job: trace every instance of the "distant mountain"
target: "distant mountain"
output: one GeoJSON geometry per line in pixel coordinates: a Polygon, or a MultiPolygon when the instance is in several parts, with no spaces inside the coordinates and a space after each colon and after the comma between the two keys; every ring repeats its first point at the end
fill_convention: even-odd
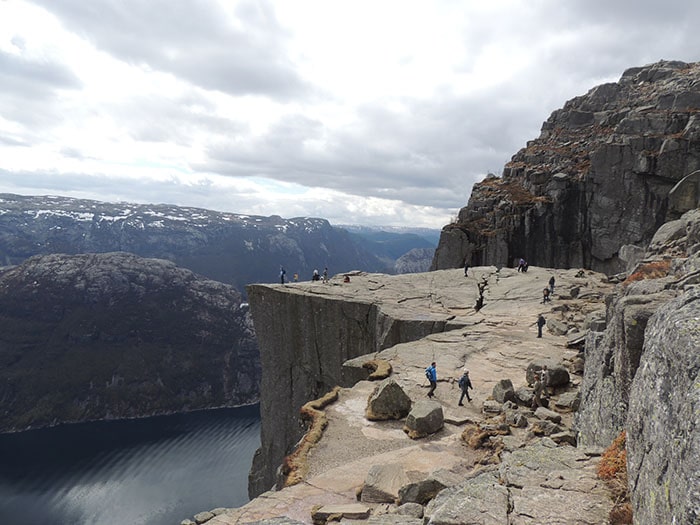
{"type": "Polygon", "coordinates": [[[124,253],[34,256],[18,266],[0,271],[0,432],[20,430],[76,421],[137,417],[251,403],[258,400],[260,373],[259,357],[248,309],[240,307],[241,295],[231,286],[199,276],[168,261],[144,258],[124,253]]]}
{"type": "MultiPolygon", "coordinates": [[[[386,264],[388,273],[414,273],[410,271],[403,271],[402,268],[408,268],[405,264],[395,265],[400,258],[417,249],[434,251],[440,238],[440,230],[423,228],[381,227],[372,227],[352,225],[341,225],[337,227],[348,231],[357,244],[373,254],[386,264]]],[[[417,253],[413,253],[409,258],[415,258],[417,253]]],[[[430,262],[424,271],[429,268],[430,262]]],[[[432,262],[432,252],[430,256],[432,262]]]]}
{"type": "Polygon", "coordinates": [[[34,255],[55,253],[76,254],[120,251],[169,260],[209,278],[233,285],[245,295],[245,285],[256,282],[275,282],[279,277],[280,266],[284,266],[289,277],[298,272],[301,280],[310,279],[314,269],[328,267],[330,275],[352,270],[387,271],[387,265],[346,231],[332,226],[325,219],[250,216],[168,205],[146,205],[122,203],[111,203],[52,196],[26,196],[0,194],[0,264],[18,264],[34,255]]]}

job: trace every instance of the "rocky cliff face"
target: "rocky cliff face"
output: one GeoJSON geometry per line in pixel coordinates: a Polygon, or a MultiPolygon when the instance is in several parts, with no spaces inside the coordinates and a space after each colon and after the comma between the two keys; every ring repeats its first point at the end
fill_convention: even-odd
{"type": "Polygon", "coordinates": [[[700,479],[700,376],[700,241],[700,208],[664,225],[653,238],[645,256],[608,300],[606,330],[590,333],[586,342],[586,365],[582,387],[582,402],[576,421],[582,443],[606,446],[623,430],[627,430],[629,480],[636,523],[696,523],[700,518],[700,495],[697,490],[700,479]]]}
{"type": "Polygon", "coordinates": [[[247,311],[240,308],[240,295],[231,286],[203,278],[168,261],[142,258],[126,253],[36,256],[0,274],[0,431],[12,431],[83,420],[137,417],[197,409],[245,404],[257,401],[260,371],[253,331],[247,311]]]}
{"type": "MultiPolygon", "coordinates": [[[[330,284],[253,285],[248,287],[251,311],[255,321],[263,373],[260,390],[261,414],[265,414],[261,426],[261,447],[255,457],[251,471],[249,494],[253,497],[271,488],[277,482],[275,472],[285,456],[291,452],[305,430],[299,421],[299,410],[303,404],[324,394],[335,386],[353,383],[350,378],[343,377],[342,366],[345,361],[355,357],[375,352],[402,342],[417,340],[431,333],[442,332],[449,323],[449,315],[445,313],[416,318],[408,315],[410,304],[382,304],[377,298],[382,292],[383,285],[377,282],[368,289],[353,289],[353,282],[347,285],[332,280],[330,284]],[[345,286],[348,291],[347,298],[338,297],[337,286],[345,286]]],[[[411,286],[411,291],[418,296],[423,296],[421,292],[411,286]]]]}
{"type": "Polygon", "coordinates": [[[142,256],[171,260],[178,265],[210,278],[233,285],[241,292],[250,282],[277,282],[280,264],[286,268],[290,279],[294,273],[299,273],[302,280],[310,279],[314,268],[328,267],[332,273],[351,270],[386,271],[386,266],[378,258],[354,243],[346,231],[334,228],[325,220],[310,218],[283,219],[279,217],[250,216],[165,205],[116,204],[60,197],[34,197],[0,194],[0,264],[18,264],[33,255],[57,253],[76,254],[80,253],[129,252],[142,256]]]}
{"type": "Polygon", "coordinates": [[[626,270],[619,251],[623,245],[646,246],[661,224],[695,207],[698,201],[698,174],[687,177],[700,169],[700,63],[661,62],[647,66],[628,69],[617,83],[603,84],[569,101],[543,124],[540,136],[516,154],[504,168],[502,177],[490,176],[474,186],[468,205],[460,211],[457,222],[444,227],[431,269],[458,268],[466,260],[472,265],[510,266],[522,256],[534,265],[558,268],[584,267],[611,274],[626,270]]]}

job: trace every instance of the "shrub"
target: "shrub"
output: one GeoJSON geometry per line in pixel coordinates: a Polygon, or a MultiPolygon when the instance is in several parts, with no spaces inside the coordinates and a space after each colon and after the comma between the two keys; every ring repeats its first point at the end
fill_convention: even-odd
{"type": "Polygon", "coordinates": [[[626,438],[626,433],[624,430],[612,443],[603,454],[597,468],[598,477],[605,481],[611,491],[615,501],[615,505],[611,510],[609,517],[611,524],[615,525],[632,524],[632,509],[629,501],[627,469],[626,438]]]}

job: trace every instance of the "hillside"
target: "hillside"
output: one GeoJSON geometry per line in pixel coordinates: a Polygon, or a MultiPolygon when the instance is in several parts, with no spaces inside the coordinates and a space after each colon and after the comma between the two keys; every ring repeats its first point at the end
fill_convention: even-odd
{"type": "Polygon", "coordinates": [[[56,253],[75,254],[84,253],[129,252],[140,256],[166,259],[206,277],[232,285],[243,294],[247,284],[254,282],[277,282],[280,266],[284,266],[290,279],[295,272],[304,280],[310,279],[314,268],[322,269],[327,266],[331,274],[352,270],[387,271],[388,267],[374,255],[356,244],[347,232],[333,227],[325,219],[251,216],[166,205],[146,205],[123,203],[110,203],[61,197],[36,197],[2,194],[0,198],[0,261],[6,265],[19,264],[30,256],[56,253]]]}
{"type": "Polygon", "coordinates": [[[125,418],[251,403],[257,401],[260,369],[257,347],[247,310],[240,308],[240,294],[229,285],[206,279],[168,261],[142,258],[126,253],[36,256],[0,273],[0,394],[1,404],[0,433],[76,421],[125,418]]]}

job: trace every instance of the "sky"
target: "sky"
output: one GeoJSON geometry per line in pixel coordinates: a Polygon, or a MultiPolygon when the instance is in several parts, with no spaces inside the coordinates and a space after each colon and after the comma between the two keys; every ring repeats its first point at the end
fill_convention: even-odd
{"type": "Polygon", "coordinates": [[[474,184],[490,173],[499,174],[513,155],[538,135],[543,121],[567,101],[601,83],[617,81],[627,68],[664,60],[700,61],[700,2],[685,0],[430,0],[239,0],[0,0],[0,192],[30,195],[60,195],[114,202],[165,203],[246,214],[327,218],[331,223],[442,228],[467,202],[474,184]]]}

